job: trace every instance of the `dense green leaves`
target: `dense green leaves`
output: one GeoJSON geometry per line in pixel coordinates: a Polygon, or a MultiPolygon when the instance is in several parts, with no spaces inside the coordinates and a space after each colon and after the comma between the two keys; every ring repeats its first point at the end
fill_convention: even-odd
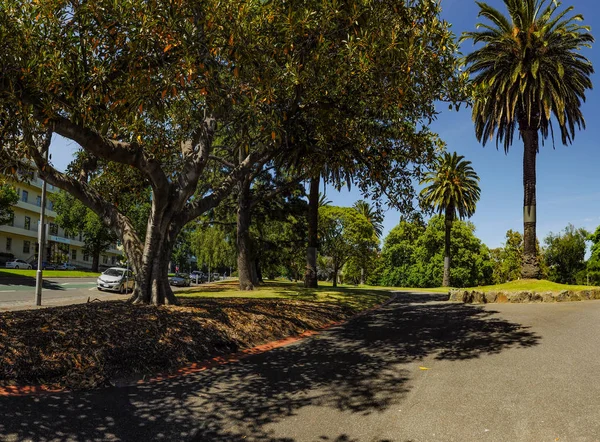
{"type": "Polygon", "coordinates": [[[585,229],[581,228],[576,229],[573,225],[569,224],[563,231],[557,234],[551,233],[544,239],[546,246],[544,253],[545,260],[549,268],[549,273],[548,278],[552,281],[567,284],[574,284],[577,282],[578,272],[583,271],[586,267],[585,263],[586,241],[589,234],[585,229]]]}
{"type": "MultiPolygon", "coordinates": [[[[443,216],[435,216],[429,222],[427,226],[403,221],[393,229],[385,240],[382,255],[383,264],[382,268],[381,285],[390,286],[413,287],[436,287],[442,285],[444,255],[443,257],[445,224],[443,216]]],[[[471,222],[456,221],[452,226],[451,239],[451,251],[453,258],[453,264],[451,270],[451,278],[455,287],[469,287],[491,283],[493,267],[488,248],[474,235],[475,227],[471,222]]]]}
{"type": "Polygon", "coordinates": [[[18,196],[14,186],[4,183],[0,179],[0,225],[9,223],[13,216],[12,206],[18,202],[18,196]]]}
{"type": "Polygon", "coordinates": [[[477,25],[483,30],[464,33],[462,40],[470,39],[475,43],[484,43],[465,58],[469,73],[473,75],[474,92],[472,113],[477,138],[485,144],[495,136],[498,143],[503,143],[505,151],[509,150],[515,132],[519,129],[530,128],[540,131],[544,140],[552,131],[551,117],[554,116],[559,126],[563,144],[570,143],[575,135],[575,127],[586,127],[580,107],[585,98],[585,91],[592,88],[590,76],[594,71],[592,65],[581,53],[582,48],[589,48],[594,40],[587,27],[578,23],[584,18],[579,15],[568,16],[573,8],[559,9],[561,3],[548,0],[503,0],[509,13],[508,17],[485,3],[479,3],[481,16],[490,22],[477,25]]]}

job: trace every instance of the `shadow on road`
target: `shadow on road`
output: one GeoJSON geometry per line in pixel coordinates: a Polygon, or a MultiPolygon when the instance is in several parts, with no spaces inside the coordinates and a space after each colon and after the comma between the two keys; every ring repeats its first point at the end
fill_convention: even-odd
{"type": "MultiPolygon", "coordinates": [[[[38,441],[61,440],[162,440],[294,442],[293,434],[277,436],[268,428],[308,406],[319,406],[356,414],[356,419],[386,410],[401,401],[411,388],[412,366],[403,365],[429,356],[444,360],[468,360],[517,348],[536,346],[540,338],[524,326],[501,319],[493,311],[471,305],[437,302],[442,295],[402,294],[397,300],[374,313],[359,317],[344,326],[332,329],[306,341],[197,374],[134,387],[113,388],[90,392],[0,399],[0,435],[11,440],[31,439],[38,441]]],[[[337,434],[322,434],[319,441],[354,442],[340,427],[337,434]]],[[[300,433],[304,423],[298,422],[297,427],[300,433]]]]}
{"type": "MultiPolygon", "coordinates": [[[[36,284],[36,278],[34,277],[18,275],[18,276],[4,274],[0,270],[0,287],[23,286],[35,288],[36,284]]],[[[54,281],[43,279],[42,285],[43,289],[58,290],[65,290],[65,288],[54,281]]]]}

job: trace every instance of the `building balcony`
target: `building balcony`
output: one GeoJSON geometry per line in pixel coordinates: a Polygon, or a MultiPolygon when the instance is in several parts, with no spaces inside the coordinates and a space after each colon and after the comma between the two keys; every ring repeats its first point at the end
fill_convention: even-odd
{"type": "MultiPolygon", "coordinates": [[[[40,214],[40,211],[41,207],[35,204],[30,203],[19,200],[16,206],[30,212],[32,212],[38,215],[40,214]]],[[[47,208],[46,209],[45,213],[48,218],[52,218],[53,219],[57,216],[56,212],[47,208]]]]}

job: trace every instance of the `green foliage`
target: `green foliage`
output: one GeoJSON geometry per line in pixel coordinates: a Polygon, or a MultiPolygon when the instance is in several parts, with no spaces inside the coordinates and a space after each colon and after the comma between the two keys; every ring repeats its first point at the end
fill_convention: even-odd
{"type": "MultiPolygon", "coordinates": [[[[419,224],[403,221],[393,229],[385,240],[382,252],[383,268],[380,284],[386,286],[417,287],[436,287],[441,285],[443,274],[443,258],[445,225],[444,218],[440,216],[436,216],[431,219],[426,227],[419,224]]],[[[464,287],[488,284],[492,281],[493,265],[488,248],[474,235],[475,227],[471,222],[457,221],[452,225],[451,240],[451,251],[453,258],[453,265],[451,269],[451,277],[455,287],[464,287]]]]}
{"type": "Polygon", "coordinates": [[[64,228],[66,233],[73,235],[80,233],[82,234],[84,243],[84,251],[94,257],[94,264],[97,264],[99,255],[118,239],[116,234],[104,224],[98,215],[83,205],[83,203],[64,191],[51,195],[51,196],[57,216],[56,223],[60,226],[64,228]]]}
{"type": "Polygon", "coordinates": [[[474,75],[473,116],[477,138],[485,144],[495,136],[497,143],[503,143],[505,151],[509,151],[516,130],[528,128],[539,130],[545,140],[551,133],[551,115],[555,117],[560,129],[563,144],[570,143],[575,135],[575,127],[586,127],[580,107],[585,98],[585,91],[592,88],[591,75],[594,71],[591,62],[581,55],[581,48],[590,48],[593,40],[588,27],[577,23],[584,19],[581,15],[566,16],[573,8],[559,10],[560,3],[548,0],[503,0],[509,12],[509,18],[485,3],[479,3],[481,16],[489,22],[477,25],[483,30],[464,33],[461,40],[471,39],[475,44],[482,44],[465,58],[469,74],[474,75]]]}
{"type": "Polygon", "coordinates": [[[454,220],[457,214],[460,219],[469,218],[474,214],[476,205],[480,197],[479,178],[469,161],[464,160],[464,156],[460,156],[455,152],[451,154],[446,152],[436,159],[433,169],[427,173],[421,183],[426,185],[420,193],[423,205],[436,211],[440,214],[445,214],[448,221],[454,220]]]}
{"type": "Polygon", "coordinates": [[[549,268],[549,278],[551,281],[565,284],[575,284],[577,280],[577,273],[585,269],[585,263],[586,241],[589,235],[584,228],[576,228],[570,224],[561,233],[555,234],[551,232],[544,240],[546,247],[544,253],[545,260],[549,268]]]}
{"type": "Polygon", "coordinates": [[[9,223],[13,216],[12,206],[17,203],[19,199],[14,186],[4,183],[0,179],[0,225],[9,223]]]}
{"type": "Polygon", "coordinates": [[[195,230],[191,235],[191,248],[197,258],[198,266],[206,265],[210,271],[219,266],[231,264],[235,248],[231,239],[227,237],[222,229],[216,226],[212,226],[195,230]]]}
{"type": "Polygon", "coordinates": [[[518,231],[508,230],[506,234],[506,240],[503,248],[494,249],[491,251],[494,263],[493,280],[495,284],[499,284],[519,279],[521,276],[521,267],[523,248],[523,237],[518,231]]]}
{"type": "Polygon", "coordinates": [[[588,274],[590,282],[596,285],[600,285],[600,225],[593,233],[589,235],[587,239],[592,242],[590,256],[586,264],[587,273],[586,278],[586,282],[588,274]]]}
{"type": "Polygon", "coordinates": [[[321,254],[330,258],[332,262],[334,283],[336,283],[337,274],[351,257],[361,263],[376,251],[379,242],[372,224],[364,215],[352,208],[332,206],[321,206],[319,210],[319,241],[321,254]]]}

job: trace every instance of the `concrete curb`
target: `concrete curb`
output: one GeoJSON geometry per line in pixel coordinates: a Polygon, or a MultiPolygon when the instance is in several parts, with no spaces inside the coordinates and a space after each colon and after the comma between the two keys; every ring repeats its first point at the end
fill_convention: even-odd
{"type": "MultiPolygon", "coordinates": [[[[393,293],[391,297],[382,303],[359,312],[341,321],[329,323],[314,330],[308,330],[298,335],[292,336],[257,346],[227,355],[214,357],[207,360],[191,364],[171,372],[157,374],[150,377],[130,378],[123,380],[113,380],[113,385],[117,387],[128,387],[161,382],[167,380],[200,372],[219,366],[240,361],[251,356],[261,354],[305,339],[312,336],[318,335],[320,331],[326,330],[349,322],[383,307],[391,303],[398,297],[399,293],[393,293]]],[[[0,397],[18,397],[35,395],[67,393],[73,391],[68,389],[58,389],[51,386],[43,385],[17,386],[0,386],[0,397]]]]}

